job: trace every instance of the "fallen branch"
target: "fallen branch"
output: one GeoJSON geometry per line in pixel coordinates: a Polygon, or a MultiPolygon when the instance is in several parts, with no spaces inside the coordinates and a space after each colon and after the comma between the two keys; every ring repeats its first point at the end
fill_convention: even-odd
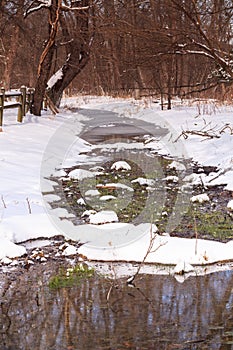
{"type": "Polygon", "coordinates": [[[195,135],[208,138],[211,139],[216,138],[220,138],[220,136],[215,133],[211,133],[210,131],[199,131],[189,130],[185,130],[187,131],[182,131],[182,132],[177,138],[174,142],[177,142],[181,136],[183,136],[185,140],[186,139],[188,138],[188,135],[195,135]]]}
{"type": "Polygon", "coordinates": [[[47,102],[47,105],[53,114],[55,115],[60,112],[59,111],[58,109],[50,98],[47,93],[45,93],[45,97],[47,102]]]}
{"type": "Polygon", "coordinates": [[[228,168],[221,170],[220,170],[216,176],[209,180],[209,183],[215,180],[229,171],[232,171],[233,169],[232,167],[228,167],[228,168]]]}
{"type": "Polygon", "coordinates": [[[224,133],[225,131],[225,130],[229,129],[230,131],[230,135],[233,135],[233,127],[232,127],[228,124],[227,124],[220,130],[220,134],[224,133]]]}

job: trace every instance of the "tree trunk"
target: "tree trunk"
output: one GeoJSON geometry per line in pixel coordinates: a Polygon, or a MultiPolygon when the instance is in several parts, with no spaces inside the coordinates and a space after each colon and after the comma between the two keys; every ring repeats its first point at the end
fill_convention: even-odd
{"type": "MultiPolygon", "coordinates": [[[[50,88],[48,92],[49,97],[58,108],[62,97],[63,92],[69,85],[76,76],[81,72],[88,62],[89,60],[90,41],[89,34],[89,10],[87,9],[85,10],[76,10],[69,22],[66,17],[62,13],[60,19],[60,23],[62,28],[63,38],[67,43],[66,47],[66,51],[67,57],[65,62],[60,69],[61,74],[59,74],[59,77],[50,88]]],[[[89,5],[89,0],[82,0],[81,5],[79,2],[79,6],[84,7],[89,5]]]]}
{"type": "Polygon", "coordinates": [[[55,48],[55,41],[58,28],[59,14],[61,4],[61,0],[52,0],[52,3],[49,9],[49,38],[43,51],[40,58],[38,70],[38,75],[35,88],[33,105],[32,106],[32,114],[40,116],[43,104],[44,97],[47,86],[48,79],[50,74],[55,48]]]}
{"type": "Polygon", "coordinates": [[[73,80],[82,70],[86,65],[89,59],[89,53],[84,51],[85,52],[80,52],[77,50],[78,52],[73,52],[73,55],[70,55],[67,59],[67,60],[61,69],[62,74],[60,79],[58,79],[48,92],[48,94],[51,99],[56,106],[59,107],[63,92],[69,85],[73,80]],[[80,57],[81,56],[79,60],[76,60],[80,53],[80,57]]]}
{"type": "MultiPolygon", "coordinates": [[[[6,54],[5,61],[5,65],[3,74],[3,78],[4,86],[6,89],[10,89],[12,77],[14,73],[14,65],[15,59],[17,55],[18,47],[21,43],[19,42],[20,36],[20,29],[18,24],[17,21],[19,19],[23,16],[23,0],[20,0],[18,4],[16,14],[15,12],[14,19],[14,23],[15,23],[12,27],[12,32],[10,38],[8,54],[6,54]]],[[[5,39],[3,34],[2,38],[4,38],[5,39]]],[[[4,1],[3,4],[4,6],[4,1]]]]}

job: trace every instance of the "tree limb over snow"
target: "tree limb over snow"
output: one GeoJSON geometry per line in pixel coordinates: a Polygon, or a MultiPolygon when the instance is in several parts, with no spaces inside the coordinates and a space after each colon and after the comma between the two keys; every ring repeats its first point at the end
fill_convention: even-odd
{"type": "Polygon", "coordinates": [[[27,8],[24,14],[24,18],[25,18],[30,14],[34,12],[38,11],[43,8],[49,8],[51,5],[51,0],[46,1],[44,0],[37,0],[33,1],[31,5],[27,8]],[[32,6],[36,5],[35,6],[35,7],[32,6]],[[38,3],[40,4],[35,4],[38,3]]]}
{"type": "MultiPolygon", "coordinates": [[[[24,14],[24,18],[25,18],[32,13],[38,11],[43,8],[48,8],[52,6],[52,2],[51,0],[45,1],[47,0],[36,0],[32,2],[32,3],[26,10],[24,14]],[[34,6],[35,4],[35,8],[34,6]]],[[[81,11],[88,10],[90,6],[84,6],[76,7],[78,6],[73,7],[65,5],[66,4],[61,4],[60,9],[61,10],[66,12],[71,11],[81,11]]]]}

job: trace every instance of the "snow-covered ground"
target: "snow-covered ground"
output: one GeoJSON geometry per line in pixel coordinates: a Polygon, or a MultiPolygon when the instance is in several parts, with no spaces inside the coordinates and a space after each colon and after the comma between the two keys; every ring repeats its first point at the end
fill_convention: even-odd
{"type": "MultiPolygon", "coordinates": [[[[130,123],[145,123],[145,134],[149,133],[147,125],[151,124],[169,130],[166,134],[145,137],[145,142],[138,143],[139,148],[147,148],[155,152],[176,158],[171,165],[182,172],[184,166],[177,160],[183,157],[190,158],[199,163],[200,174],[190,174],[190,182],[201,182],[209,185],[224,184],[229,191],[233,191],[233,127],[231,107],[222,107],[212,113],[198,115],[197,106],[178,105],[170,111],[160,111],[159,106],[153,102],[91,97],[67,99],[63,101],[64,107],[70,106],[77,109],[71,112],[66,108],[60,109],[60,114],[53,116],[47,111],[41,118],[27,114],[22,124],[16,122],[16,110],[5,110],[3,130],[0,135],[0,259],[17,257],[25,253],[25,249],[20,243],[31,238],[46,237],[62,234],[68,237],[86,242],[80,249],[80,253],[94,260],[134,261],[141,262],[171,264],[208,264],[220,261],[233,260],[233,241],[223,243],[201,240],[176,238],[156,235],[156,227],[152,228],[150,223],[139,225],[120,223],[114,211],[90,213],[90,224],[75,226],[68,219],[71,215],[64,209],[51,209],[50,202],[58,197],[48,193],[52,190],[52,182],[42,178],[51,174],[63,176],[67,175],[62,168],[89,161],[87,154],[93,147],[79,137],[88,118],[88,114],[79,113],[79,109],[94,110],[96,114],[106,111],[117,114],[119,118],[128,118],[130,123]],[[210,173],[208,176],[201,172],[201,166],[217,166],[217,172],[210,173]],[[103,224],[105,217],[107,223],[103,224]]],[[[68,175],[73,178],[92,180],[98,169],[91,172],[75,170],[68,175]]],[[[124,171],[131,168],[125,160],[112,165],[115,170],[124,171]]],[[[153,185],[155,179],[142,179],[136,180],[140,183],[153,185]]],[[[207,200],[207,196],[201,194],[192,201],[207,200]]],[[[101,199],[101,202],[115,200],[113,196],[101,199]]],[[[111,144],[105,143],[105,148],[111,152],[111,144]]],[[[233,210],[232,200],[228,206],[228,210],[233,210]]],[[[105,120],[106,128],[113,124],[105,120]]],[[[82,202],[85,211],[85,198],[82,202]]],[[[127,184],[124,189],[132,188],[127,184]]],[[[127,146],[119,144],[119,148],[127,146]]],[[[128,191],[129,201],[131,195],[128,191]]],[[[95,187],[96,195],[98,191],[95,187]]]]}

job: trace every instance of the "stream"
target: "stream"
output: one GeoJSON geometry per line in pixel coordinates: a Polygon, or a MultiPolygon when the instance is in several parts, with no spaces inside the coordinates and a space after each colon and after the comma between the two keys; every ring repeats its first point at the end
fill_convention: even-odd
{"type": "MultiPolygon", "coordinates": [[[[171,274],[138,274],[132,284],[127,282],[128,277],[114,278],[114,266],[110,263],[103,263],[103,270],[101,274],[101,263],[91,262],[94,273],[79,279],[74,279],[73,269],[80,261],[78,256],[56,260],[53,253],[47,262],[28,263],[29,257],[19,266],[14,268],[1,267],[0,274],[0,350],[102,350],[151,349],[166,350],[179,349],[184,350],[209,349],[228,350],[233,349],[233,269],[180,279],[171,274]],[[107,265],[113,272],[113,276],[109,276],[104,272],[107,265]]],[[[168,180],[162,181],[165,176],[179,177],[180,173],[176,170],[170,173],[165,172],[172,160],[168,157],[161,157],[151,151],[149,147],[144,151],[141,146],[150,138],[156,140],[167,137],[169,132],[168,128],[123,117],[113,112],[90,110],[77,110],[86,118],[83,130],[78,136],[95,146],[89,153],[77,154],[76,165],[66,169],[67,174],[72,170],[81,168],[90,172],[93,167],[101,167],[105,175],[92,172],[97,180],[122,183],[127,187],[132,187],[133,195],[118,191],[100,194],[94,198],[88,198],[87,192],[96,188],[96,182],[71,182],[68,176],[52,180],[55,184],[53,191],[45,193],[45,197],[58,194],[62,200],[46,200],[54,209],[65,208],[71,215],[68,227],[78,225],[73,236],[77,241],[82,238],[93,239],[95,245],[95,234],[86,237],[90,232],[81,233],[87,221],[82,215],[84,209],[116,209],[120,222],[137,224],[150,222],[151,212],[147,209],[152,207],[155,222],[163,218],[165,227],[172,229],[181,221],[182,211],[189,201],[191,192],[187,192],[187,198],[181,196],[179,191],[180,183],[168,180]],[[111,171],[112,164],[119,159],[127,161],[131,166],[131,171],[119,174],[111,171]],[[132,183],[138,177],[157,180],[155,187],[137,184],[134,188],[132,183]],[[112,195],[113,201],[102,203],[99,196],[112,195]],[[90,207],[84,208],[79,203],[82,197],[90,207]],[[165,205],[167,214],[163,216],[165,205]],[[179,219],[174,221],[177,214],[179,219]],[[173,217],[173,221],[168,220],[173,217]]],[[[57,135],[52,140],[51,154],[60,142],[61,135],[57,135]]],[[[168,149],[172,147],[178,160],[181,148],[177,151],[168,141],[168,149]]],[[[52,167],[56,162],[47,149],[47,159],[52,159],[52,167]]],[[[67,219],[59,217],[55,221],[60,225],[67,219]]],[[[50,168],[42,169],[45,175],[50,173],[50,168]]],[[[105,240],[109,241],[108,233],[105,229],[105,240]]],[[[189,160],[185,159],[185,165],[189,165],[189,160]]],[[[186,228],[189,217],[184,224],[186,228]]],[[[118,263],[119,268],[125,264],[118,263]]],[[[66,150],[60,155],[65,156],[66,150]]],[[[193,227],[189,224],[190,232],[193,227]]],[[[66,147],[70,141],[64,143],[66,147]]]]}
{"type": "MultiPolygon", "coordinates": [[[[126,244],[125,237],[131,241],[135,239],[135,231],[139,236],[143,234],[150,228],[151,224],[160,222],[168,233],[177,226],[190,203],[191,185],[183,183],[183,179],[192,172],[189,159],[183,158],[185,151],[181,142],[174,144],[171,140],[172,130],[155,122],[154,124],[139,120],[128,118],[111,111],[81,109],[77,112],[84,118],[82,131],[75,134],[75,118],[67,127],[68,132],[72,129],[74,134],[68,143],[64,129],[52,140],[51,151],[51,157],[48,149],[47,159],[54,159],[54,146],[64,137],[66,148],[61,152],[64,156],[62,160],[62,170],[67,173],[59,178],[53,177],[49,179],[58,183],[50,193],[45,191],[45,200],[54,210],[55,215],[51,214],[51,219],[64,233],[68,233],[71,239],[91,242],[92,246],[107,247],[110,241],[115,243],[114,237],[119,237],[118,243],[126,244]],[[80,226],[89,222],[89,216],[94,212],[107,211],[115,211],[117,217],[116,221],[122,224],[116,236],[117,228],[114,232],[106,231],[109,236],[99,235],[94,227],[88,228],[88,234],[80,226]],[[79,142],[77,149],[75,143],[79,141],[78,136],[92,147],[78,153],[79,142]],[[173,159],[178,160],[182,170],[168,168],[173,159]],[[129,169],[113,169],[116,164],[123,161],[129,169]],[[58,214],[61,207],[69,212],[69,218],[58,214]],[[155,146],[162,147],[166,155],[160,156],[155,146]],[[73,172],[79,174],[77,178],[71,178],[69,174],[73,172]],[[58,193],[60,200],[53,199],[58,193]],[[52,202],[48,194],[52,195],[52,202]],[[71,228],[70,221],[74,224],[71,228]],[[153,146],[149,144],[153,141],[153,146]],[[184,189],[180,190],[185,185],[184,189]]],[[[51,169],[50,174],[59,162],[51,169]]]]}
{"type": "MultiPolygon", "coordinates": [[[[1,272],[0,297],[0,345],[1,350],[82,350],[95,349],[99,350],[148,349],[180,349],[184,350],[193,349],[214,349],[229,350],[233,348],[233,271],[224,271],[197,277],[190,277],[182,283],[177,282],[173,276],[151,275],[137,275],[134,286],[127,285],[125,278],[114,280],[96,274],[89,278],[85,278],[78,283],[65,288],[50,288],[49,283],[50,279],[58,274],[62,263],[48,262],[48,263],[30,267],[29,270],[21,269],[9,272],[1,272]]],[[[63,261],[62,268],[69,267],[70,263],[63,261]]]]}

